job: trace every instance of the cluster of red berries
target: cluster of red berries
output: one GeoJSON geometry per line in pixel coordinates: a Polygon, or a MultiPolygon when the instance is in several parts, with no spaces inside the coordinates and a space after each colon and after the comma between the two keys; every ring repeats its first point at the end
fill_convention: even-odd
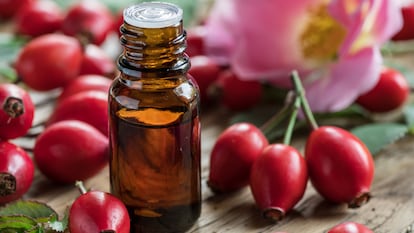
{"type": "MultiPolygon", "coordinates": [[[[115,61],[100,47],[111,33],[117,32],[121,16],[112,15],[107,6],[98,1],[80,1],[73,4],[64,12],[54,1],[39,0],[0,1],[0,18],[8,19],[17,34],[27,38],[27,43],[23,45],[12,66],[15,70],[20,82],[13,84],[1,84],[0,89],[0,102],[2,107],[0,114],[0,205],[19,199],[29,190],[34,177],[34,169],[37,168],[47,178],[58,183],[74,183],[78,180],[85,180],[95,175],[108,163],[109,155],[108,126],[108,107],[107,94],[116,70],[115,61]],[[33,125],[35,107],[26,88],[39,92],[58,93],[54,108],[51,114],[43,125],[44,129],[35,139],[32,157],[23,149],[7,140],[25,136],[33,125]]],[[[71,232],[99,232],[105,230],[129,233],[129,217],[124,204],[109,193],[94,191],[79,196],[71,206],[69,227],[71,232]]]]}
{"type": "Polygon", "coordinates": [[[257,80],[243,80],[229,67],[224,66],[220,64],[215,60],[206,54],[204,40],[206,31],[203,25],[191,28],[187,32],[187,47],[186,52],[191,61],[191,66],[189,73],[195,80],[198,85],[200,90],[201,102],[202,106],[207,106],[218,103],[233,111],[243,111],[251,108],[257,105],[262,100],[263,94],[263,87],[261,82],[257,80]]]}
{"type": "Polygon", "coordinates": [[[0,85],[0,149],[0,205],[18,199],[28,191],[32,183],[34,176],[34,170],[35,166],[33,161],[27,152],[22,148],[10,140],[17,138],[26,134],[32,125],[34,114],[34,105],[30,96],[25,90],[18,86],[13,84],[4,83],[0,85]]]}
{"type": "MultiPolygon", "coordinates": [[[[249,186],[254,199],[264,217],[277,221],[284,217],[303,197],[309,180],[317,192],[328,201],[334,203],[347,203],[349,207],[355,208],[359,207],[368,201],[370,197],[370,189],[374,176],[374,164],[372,156],[365,144],[347,130],[333,126],[317,126],[304,97],[298,88],[296,93],[307,118],[311,123],[312,131],[307,139],[304,156],[286,140],[282,143],[269,143],[261,129],[249,123],[237,123],[224,130],[217,140],[211,152],[209,177],[208,182],[209,187],[216,193],[225,192],[231,192],[249,186]]],[[[297,114],[293,114],[291,119],[295,120],[297,114]]],[[[286,134],[291,136],[287,129],[286,134]]]]}

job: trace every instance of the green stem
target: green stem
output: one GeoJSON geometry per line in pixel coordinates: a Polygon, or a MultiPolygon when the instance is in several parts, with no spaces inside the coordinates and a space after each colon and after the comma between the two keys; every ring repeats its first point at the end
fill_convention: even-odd
{"type": "Polygon", "coordinates": [[[293,106],[294,108],[291,113],[291,114],[287,128],[284,135],[283,142],[286,145],[290,145],[295,125],[297,118],[298,112],[301,104],[301,100],[298,95],[297,97],[296,95],[295,100],[293,106]]]}
{"type": "Polygon", "coordinates": [[[294,106],[294,101],[293,101],[295,94],[293,91],[289,91],[286,97],[285,103],[281,110],[279,111],[262,125],[260,129],[267,138],[269,137],[269,136],[272,132],[288,115],[292,110],[294,106]]]}
{"type": "Polygon", "coordinates": [[[298,74],[296,70],[294,72],[293,70],[291,77],[295,87],[295,90],[297,94],[300,99],[301,106],[303,111],[304,111],[305,117],[312,130],[318,129],[318,125],[311,110],[308,102],[305,96],[305,92],[298,74]]]}

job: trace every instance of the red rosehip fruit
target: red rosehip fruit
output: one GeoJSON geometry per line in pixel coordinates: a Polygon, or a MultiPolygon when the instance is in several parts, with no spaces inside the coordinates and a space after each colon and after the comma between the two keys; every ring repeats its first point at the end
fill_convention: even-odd
{"type": "Polygon", "coordinates": [[[108,136],[109,125],[108,110],[108,94],[104,92],[95,90],[88,91],[84,91],[67,97],[61,101],[57,103],[57,105],[47,121],[46,124],[47,127],[56,123],[57,122],[65,120],[77,120],[85,122],[99,130],[103,135],[108,136]]]}
{"type": "Polygon", "coordinates": [[[202,55],[206,54],[204,46],[204,39],[206,34],[206,30],[204,26],[197,26],[187,30],[187,43],[186,54],[190,57],[202,55]]]}
{"type": "Polygon", "coordinates": [[[34,0],[1,0],[0,3],[0,19],[10,19],[14,17],[21,8],[34,2],[34,0]]]}
{"type": "Polygon", "coordinates": [[[376,85],[371,90],[366,93],[361,95],[356,101],[359,105],[371,112],[381,113],[391,111],[396,109],[404,105],[404,103],[408,100],[410,89],[408,82],[401,72],[391,68],[383,68],[381,72],[380,77],[376,85]]]}
{"type": "Polygon", "coordinates": [[[112,32],[113,28],[113,19],[112,15],[107,6],[99,1],[80,1],[69,8],[65,18],[64,19],[62,24],[62,28],[63,33],[67,35],[76,37],[85,42],[85,44],[90,43],[100,45],[105,41],[108,35],[112,32]]]}
{"type": "Polygon", "coordinates": [[[130,219],[125,205],[117,198],[111,194],[100,191],[89,191],[78,197],[71,206],[69,213],[69,229],[71,233],[89,233],[93,232],[102,233],[107,232],[126,233],[130,233],[130,219]]]}
{"type": "Polygon", "coordinates": [[[66,98],[70,96],[72,96],[78,93],[88,91],[100,91],[106,94],[108,94],[109,88],[112,83],[112,80],[111,80],[106,77],[99,75],[95,75],[89,74],[91,75],[81,75],[79,76],[64,87],[61,93],[58,98],[58,102],[59,102],[66,98]]]}
{"type": "Polygon", "coordinates": [[[189,73],[195,80],[199,87],[200,91],[201,104],[208,104],[210,101],[210,97],[208,93],[208,90],[217,79],[220,73],[221,69],[219,65],[211,58],[206,56],[199,55],[190,58],[191,64],[191,68],[189,69],[189,73]]]}
{"type": "Polygon", "coordinates": [[[374,233],[373,231],[368,228],[364,225],[359,223],[348,221],[349,222],[344,222],[337,225],[331,228],[328,232],[329,233],[374,233]]]}
{"type": "Polygon", "coordinates": [[[79,75],[92,74],[105,76],[109,78],[113,79],[115,75],[116,69],[115,61],[101,48],[93,44],[89,44],[85,46],[79,75]]]}
{"type": "Polygon", "coordinates": [[[224,106],[231,110],[236,111],[240,111],[247,110],[253,107],[258,104],[261,100],[263,93],[262,84],[258,81],[246,81],[242,80],[231,70],[226,70],[221,72],[218,78],[217,77],[216,85],[218,89],[218,98],[224,106]]]}
{"type": "Polygon", "coordinates": [[[401,8],[401,12],[403,19],[403,25],[401,29],[391,38],[392,40],[397,41],[409,40],[414,39],[414,3],[409,3],[411,4],[406,5],[401,8]]]}
{"type": "Polygon", "coordinates": [[[59,34],[47,34],[35,38],[27,43],[22,49],[16,60],[16,70],[18,75],[26,85],[35,90],[42,91],[46,91],[65,86],[67,84],[78,76],[81,65],[82,55],[82,48],[80,43],[75,38],[59,34]]]}
{"type": "Polygon", "coordinates": [[[27,153],[27,152],[18,146],[10,142],[6,141],[0,141],[0,205],[16,200],[20,198],[28,191],[31,186],[34,176],[34,164],[31,158],[27,153]]]}
{"type": "Polygon", "coordinates": [[[33,122],[34,114],[35,107],[30,96],[28,92],[22,88],[14,84],[8,83],[0,84],[0,107],[1,105],[0,114],[0,139],[6,140],[10,139],[14,139],[25,135],[31,127],[33,122]]]}
{"type": "Polygon", "coordinates": [[[349,207],[354,208],[359,207],[368,201],[370,197],[370,189],[374,176],[374,162],[371,154],[363,142],[349,131],[333,126],[322,126],[312,131],[307,141],[305,149],[305,158],[307,162],[310,180],[317,192],[327,200],[334,203],[347,203],[349,207]]]}
{"type": "Polygon", "coordinates": [[[33,151],[34,156],[34,160],[41,173],[51,180],[60,183],[72,183],[79,180],[85,180],[95,175],[107,165],[109,160],[109,143],[108,138],[92,126],[84,122],[75,120],[64,120],[56,123],[46,128],[36,139],[33,151]]]}
{"type": "Polygon", "coordinates": [[[288,211],[289,211],[300,201],[304,194],[306,189],[308,178],[307,168],[305,160],[298,150],[291,146],[283,144],[269,144],[263,151],[253,164],[250,177],[250,188],[256,203],[262,212],[264,217],[277,221],[284,217],[288,211]]]}
{"type": "Polygon", "coordinates": [[[23,7],[17,14],[15,20],[17,33],[20,34],[32,37],[36,37],[45,34],[52,33],[59,30],[64,16],[62,11],[59,7],[54,1],[48,0],[42,0],[40,1],[36,1],[23,7]]]}
{"type": "Polygon", "coordinates": [[[248,185],[249,182],[250,172],[253,163],[261,153],[264,147],[268,145],[267,139],[257,127],[249,123],[237,123],[224,130],[218,138],[212,149],[210,160],[210,170],[209,177],[207,182],[209,187],[215,192],[219,193],[232,192],[248,185]]]}

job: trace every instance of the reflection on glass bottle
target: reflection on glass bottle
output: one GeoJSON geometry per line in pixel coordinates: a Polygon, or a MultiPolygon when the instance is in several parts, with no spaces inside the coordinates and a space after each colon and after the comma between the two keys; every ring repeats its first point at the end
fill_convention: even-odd
{"type": "Polygon", "coordinates": [[[200,155],[199,93],[197,87],[186,75],[190,65],[188,57],[184,54],[185,46],[185,33],[182,23],[182,10],[175,5],[157,2],[149,2],[128,7],[124,12],[124,23],[121,27],[122,36],[120,40],[124,50],[118,60],[120,74],[112,84],[109,97],[111,158],[110,157],[110,171],[111,191],[127,205],[131,219],[131,232],[163,232],[185,232],[194,224],[200,215],[201,208],[200,155]]]}

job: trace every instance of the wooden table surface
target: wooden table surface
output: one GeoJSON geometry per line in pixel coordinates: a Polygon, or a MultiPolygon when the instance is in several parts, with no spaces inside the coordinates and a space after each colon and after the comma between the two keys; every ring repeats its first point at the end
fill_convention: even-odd
{"type": "MultiPolygon", "coordinates": [[[[255,205],[248,187],[236,193],[221,195],[214,195],[206,185],[209,169],[209,156],[213,145],[217,137],[229,123],[225,120],[230,118],[231,114],[220,108],[216,111],[203,111],[202,116],[202,180],[203,200],[202,213],[198,222],[189,232],[207,233],[218,232],[266,232],[285,231],[291,233],[326,232],[329,228],[338,223],[347,220],[355,221],[365,224],[377,233],[409,233],[414,225],[414,183],[412,179],[414,175],[414,138],[409,136],[400,140],[386,148],[375,157],[376,173],[372,189],[372,199],[365,205],[358,209],[347,209],[345,205],[331,205],[327,203],[317,194],[309,183],[304,198],[283,220],[276,224],[263,219],[255,205]]],[[[29,192],[25,197],[47,203],[61,214],[79,194],[78,190],[72,185],[57,185],[49,181],[37,171],[34,182],[29,192]]],[[[35,126],[44,121],[53,108],[53,100],[50,93],[31,93],[38,105],[35,117],[35,126]]],[[[85,182],[86,187],[98,190],[109,191],[109,181],[108,168],[105,168],[101,173],[85,182]]],[[[22,138],[14,141],[27,148],[32,148],[35,138],[22,138]]],[[[304,141],[304,136],[294,141],[294,145],[303,151],[304,141]]],[[[41,125],[34,128],[33,132],[39,131],[44,127],[41,125]]]]}
{"type": "MultiPolygon", "coordinates": [[[[203,198],[202,213],[198,222],[189,232],[197,233],[232,232],[240,233],[285,231],[291,233],[320,233],[325,232],[334,225],[344,221],[355,221],[366,225],[377,233],[407,233],[414,232],[414,136],[408,136],[387,147],[375,156],[376,171],[372,191],[372,199],[359,209],[347,209],[345,205],[332,205],[327,203],[317,194],[309,183],[304,197],[284,219],[276,224],[263,219],[255,205],[250,190],[246,188],[238,192],[224,195],[214,195],[206,185],[209,169],[209,158],[212,147],[217,137],[228,124],[232,114],[221,108],[214,110],[204,110],[201,117],[202,125],[202,181],[203,198]]],[[[47,203],[61,215],[64,211],[79,194],[74,185],[57,185],[49,181],[37,171],[34,183],[25,198],[38,200],[47,203]]],[[[53,109],[54,97],[57,93],[45,93],[31,92],[33,98],[37,104],[33,132],[39,132],[44,127],[41,125],[53,109]]],[[[109,182],[108,167],[101,172],[85,182],[86,187],[97,190],[109,191],[109,182]]],[[[35,138],[22,138],[14,140],[14,142],[27,148],[32,148],[35,138]]],[[[293,144],[302,151],[306,134],[294,140],[293,144]]],[[[413,60],[410,54],[403,61],[411,64],[413,60]]]]}

